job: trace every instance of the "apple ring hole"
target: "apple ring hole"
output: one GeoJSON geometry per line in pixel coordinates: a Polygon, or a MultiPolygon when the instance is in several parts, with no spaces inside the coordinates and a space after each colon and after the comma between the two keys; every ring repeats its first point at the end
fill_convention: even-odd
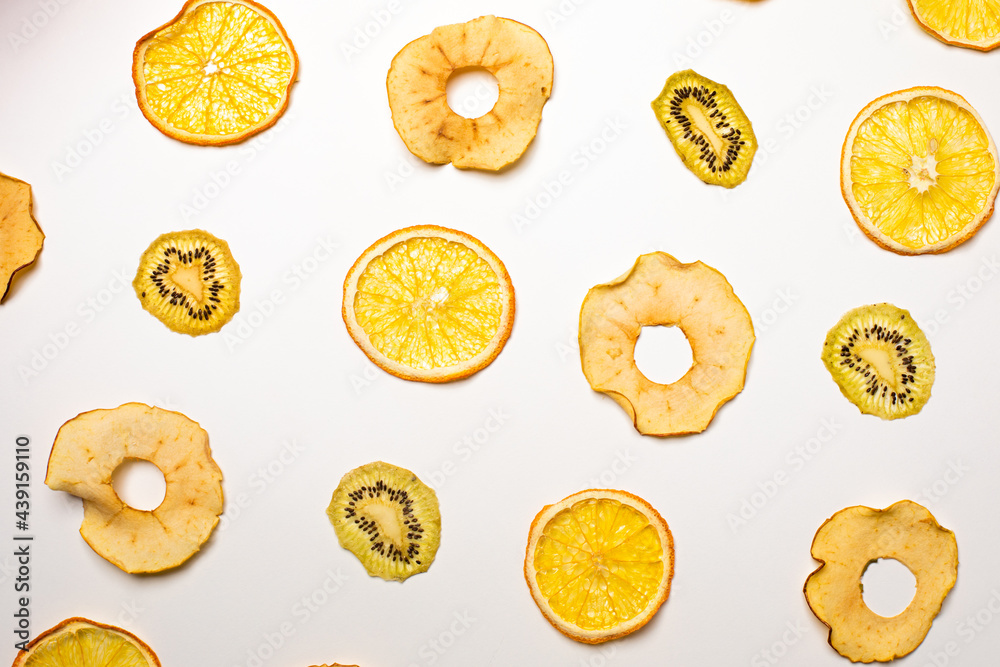
{"type": "Polygon", "coordinates": [[[891,618],[905,611],[912,601],[916,592],[916,578],[905,564],[893,558],[880,558],[867,564],[861,580],[863,602],[874,613],[887,618],[891,618]]]}
{"type": "Polygon", "coordinates": [[[679,327],[670,325],[643,326],[636,342],[633,357],[637,368],[646,378],[654,383],[668,385],[675,382],[684,376],[693,364],[693,353],[687,337],[679,327]]]}
{"type": "Polygon", "coordinates": [[[448,106],[457,114],[468,119],[474,119],[484,116],[492,110],[499,98],[499,85],[495,76],[486,69],[480,66],[471,66],[456,69],[450,76],[446,85],[446,91],[448,106]]]}
{"type": "Polygon", "coordinates": [[[153,511],[165,500],[166,482],[163,474],[157,466],[148,461],[131,458],[126,458],[114,471],[112,477],[112,487],[121,500],[134,509],[142,511],[153,511]]]}

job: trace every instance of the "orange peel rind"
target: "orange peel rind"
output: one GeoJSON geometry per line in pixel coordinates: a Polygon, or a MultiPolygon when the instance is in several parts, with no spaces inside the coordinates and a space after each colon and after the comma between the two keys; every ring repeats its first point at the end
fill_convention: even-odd
{"type": "Polygon", "coordinates": [[[128,403],[113,409],[101,409],[83,413],[65,423],[58,431],[49,459],[45,482],[52,490],[65,491],[82,498],[85,517],[80,529],[81,534],[94,551],[127,573],[156,572],[179,566],[196,553],[211,534],[223,509],[222,474],[212,457],[207,434],[199,425],[182,414],[138,403],[128,403]],[[149,461],[163,473],[166,487],[163,500],[157,508],[147,511],[132,508],[121,500],[112,486],[112,475],[120,464],[129,459],[149,461]]]}
{"type": "Polygon", "coordinates": [[[580,312],[579,341],[583,372],[593,389],[611,396],[632,418],[635,427],[641,434],[662,436],[701,432],[709,425],[719,407],[742,390],[751,351],[755,338],[750,315],[722,274],[701,262],[684,264],[662,251],[640,256],[630,270],[612,282],[594,287],[587,294],[580,312]],[[673,384],[660,384],[649,381],[635,365],[634,351],[642,326],[678,326],[691,344],[693,363],[688,372],[673,384]]]}
{"type": "Polygon", "coordinates": [[[484,16],[465,23],[442,26],[406,45],[393,59],[387,78],[387,92],[394,125],[402,140],[414,155],[431,164],[451,163],[456,167],[496,171],[516,161],[524,152],[535,136],[545,102],[551,94],[553,79],[553,60],[545,40],[532,28],[511,19],[484,16]],[[479,118],[468,119],[454,112],[448,105],[446,88],[449,77],[459,69],[481,67],[497,78],[499,98],[491,110],[479,118]]]}
{"type": "Polygon", "coordinates": [[[44,235],[32,213],[32,201],[31,186],[25,182],[0,173],[0,286],[4,290],[0,294],[0,304],[4,301],[8,295],[15,274],[34,262],[43,245],[44,235]]]}
{"type": "Polygon", "coordinates": [[[40,634],[17,654],[12,667],[40,667],[48,665],[63,667],[89,667],[96,664],[105,667],[160,667],[161,663],[153,650],[144,642],[133,634],[119,627],[100,623],[81,617],[67,619],[40,634]]]}
{"type": "Polygon", "coordinates": [[[811,609],[818,619],[830,628],[829,643],[838,653],[854,662],[886,662],[909,654],[923,641],[945,598],[956,582],[958,563],[957,543],[953,532],[940,526],[928,510],[913,501],[902,500],[882,510],[861,506],[849,507],[834,514],[817,531],[811,550],[812,557],[823,564],[808,577],[804,587],[804,594],[811,609]],[[895,559],[907,567],[916,579],[916,593],[906,610],[890,619],[873,613],[864,602],[860,582],[866,567],[881,558],[895,559]]]}
{"type": "Polygon", "coordinates": [[[544,617],[561,633],[581,643],[595,644],[619,638],[639,630],[652,618],[669,596],[674,569],[674,550],[672,534],[662,517],[646,500],[625,491],[605,489],[591,489],[579,492],[541,510],[531,524],[525,558],[524,575],[533,599],[544,617]]]}
{"type": "Polygon", "coordinates": [[[198,145],[225,145],[237,143],[274,125],[287,107],[291,88],[297,79],[298,58],[291,41],[277,17],[264,6],[252,0],[188,0],[175,18],[141,38],[134,49],[132,74],[140,111],[155,128],[171,138],[198,145]]]}

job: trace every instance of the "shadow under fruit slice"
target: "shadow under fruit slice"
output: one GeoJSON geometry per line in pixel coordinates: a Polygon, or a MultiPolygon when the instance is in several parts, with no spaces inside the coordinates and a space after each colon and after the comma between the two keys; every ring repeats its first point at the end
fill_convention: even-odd
{"type": "Polygon", "coordinates": [[[630,416],[636,429],[642,434],[663,436],[702,432],[707,428],[720,406],[742,391],[750,355],[755,340],[752,319],[722,273],[700,262],[684,264],[666,253],[657,252],[640,256],[630,270],[615,280],[592,288],[585,298],[580,312],[579,337],[582,370],[592,388],[613,398],[630,416]],[[635,346],[643,326],[679,326],[691,345],[693,364],[683,377],[671,384],[657,384],[644,376],[635,364],[635,346]]]}
{"type": "Polygon", "coordinates": [[[138,403],[128,403],[113,409],[100,409],[83,413],[65,423],[58,431],[49,458],[45,482],[51,489],[76,495],[83,500],[84,519],[79,532],[94,551],[126,572],[139,573],[157,572],[178,566],[190,558],[210,536],[223,509],[222,474],[212,457],[207,434],[199,425],[182,414],[138,403]],[[159,469],[165,480],[165,493],[162,503],[152,511],[138,510],[124,503],[114,490],[112,481],[115,470],[126,460],[148,461],[159,469]]]}
{"type": "Polygon", "coordinates": [[[668,526],[658,512],[643,499],[624,491],[593,489],[574,494],[553,505],[544,507],[531,524],[525,558],[524,573],[532,597],[546,619],[559,631],[577,641],[594,644],[622,637],[644,627],[669,596],[674,564],[673,540],[668,526]]]}
{"type": "Polygon", "coordinates": [[[17,654],[12,667],[160,667],[161,663],[151,648],[132,633],[117,627],[99,623],[80,617],[65,619],[54,627],[41,633],[17,654]]]}
{"type": "Polygon", "coordinates": [[[515,309],[513,284],[501,260],[479,240],[463,232],[431,225],[421,225],[398,230],[376,242],[359,257],[345,277],[342,315],[350,336],[371,360],[385,371],[407,380],[439,383],[462,379],[489,365],[502,350],[511,332],[515,309]]]}
{"type": "Polygon", "coordinates": [[[231,320],[239,308],[241,272],[239,266],[232,256],[227,243],[202,230],[191,230],[163,234],[154,241],[142,255],[133,286],[144,309],[151,313],[173,331],[194,336],[215,332],[231,320]]]}
{"type": "Polygon", "coordinates": [[[352,552],[362,563],[370,575],[389,580],[402,581],[415,574],[426,571],[433,561],[440,543],[441,521],[438,500],[434,491],[406,469],[378,461],[357,468],[345,474],[333,494],[327,513],[342,547],[352,552]]]}
{"type": "Polygon", "coordinates": [[[296,77],[298,62],[295,50],[277,17],[266,8],[251,0],[189,0],[174,19],[139,40],[133,53],[133,75],[139,107],[144,116],[161,132],[175,139],[199,145],[222,145],[236,143],[273,125],[285,110],[296,77]]]}
{"type": "Polygon", "coordinates": [[[544,105],[551,93],[553,80],[553,60],[545,40],[532,28],[513,20],[491,16],[484,16],[465,23],[442,26],[406,45],[393,59],[387,78],[388,99],[395,128],[410,151],[424,161],[435,164],[452,163],[455,167],[498,170],[512,163],[522,155],[536,134],[544,105]],[[446,89],[448,80],[457,70],[480,66],[496,78],[499,90],[498,100],[489,112],[476,119],[463,118],[448,106],[446,89]]]}
{"type": "Polygon", "coordinates": [[[926,31],[945,43],[985,51],[991,50],[1000,44],[1000,12],[996,3],[991,0],[908,0],[909,7],[913,16],[926,31]]]}
{"type": "Polygon", "coordinates": [[[842,194],[859,228],[877,244],[899,254],[943,253],[971,238],[992,214],[1000,182],[1000,162],[995,144],[980,116],[965,99],[953,92],[938,87],[916,87],[880,97],[867,105],[852,122],[842,148],[841,177],[842,194]]]}
{"type": "Polygon", "coordinates": [[[706,183],[731,188],[743,182],[747,177],[757,146],[751,123],[731,92],[726,86],[706,78],[691,70],[683,70],[670,76],[660,94],[652,103],[652,108],[678,154],[688,169],[706,183]]]}
{"type": "Polygon", "coordinates": [[[940,526],[928,510],[908,499],[881,510],[862,506],[849,507],[834,514],[817,530],[811,549],[812,557],[823,564],[806,579],[804,593],[810,608],[820,621],[830,628],[829,643],[838,653],[854,662],[890,661],[909,654],[924,640],[945,598],[956,582],[958,563],[957,543],[953,532],[940,526]],[[905,565],[916,578],[916,589],[913,599],[905,610],[891,619],[872,612],[862,598],[861,579],[867,567],[881,558],[891,558],[905,565]]]}
{"type": "Polygon", "coordinates": [[[0,294],[0,303],[6,298],[15,274],[33,263],[43,245],[44,235],[33,216],[31,186],[22,181],[0,173],[0,287],[4,290],[0,294]]]}
{"type": "Polygon", "coordinates": [[[885,303],[859,307],[847,312],[828,333],[823,345],[822,360],[844,395],[864,413],[875,415],[888,420],[906,417],[919,412],[929,399],[935,375],[935,362],[927,338],[907,311],[890,304],[885,303]]]}

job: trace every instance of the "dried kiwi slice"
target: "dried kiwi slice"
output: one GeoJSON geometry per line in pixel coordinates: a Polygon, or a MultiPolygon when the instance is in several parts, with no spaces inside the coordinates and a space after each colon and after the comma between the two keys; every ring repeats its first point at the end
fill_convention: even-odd
{"type": "Polygon", "coordinates": [[[737,186],[746,179],[757,145],[751,123],[729,89],[690,70],[684,70],[670,75],[660,95],[652,102],[653,110],[685,165],[704,182],[729,188],[737,186]]]}
{"type": "Polygon", "coordinates": [[[436,493],[409,470],[379,461],[354,469],[343,476],[326,511],[341,545],[353,553],[362,563],[370,575],[389,580],[403,581],[411,575],[426,571],[431,565],[440,542],[440,512],[436,493]]]}
{"type": "Polygon", "coordinates": [[[239,309],[239,298],[241,274],[239,266],[232,256],[227,243],[202,230],[190,230],[162,234],[143,253],[133,285],[143,307],[174,331],[195,336],[217,331],[231,319],[239,309]]]}
{"type": "Polygon", "coordinates": [[[935,364],[928,340],[908,311],[886,303],[857,307],[844,315],[828,333],[824,342],[822,356],[824,363],[845,396],[863,412],[887,419],[901,418],[918,413],[930,397],[935,374],[935,364]]]}

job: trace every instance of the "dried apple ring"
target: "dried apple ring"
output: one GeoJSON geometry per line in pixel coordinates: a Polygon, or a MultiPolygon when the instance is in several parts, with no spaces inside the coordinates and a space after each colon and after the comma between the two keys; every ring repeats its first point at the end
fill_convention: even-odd
{"type": "Polygon", "coordinates": [[[126,572],[156,572],[178,566],[192,556],[209,537],[223,509],[222,473],[212,458],[207,434],[199,425],[182,414],[138,403],[128,403],[117,408],[95,410],[81,414],[65,423],[58,432],[50,454],[45,482],[50,488],[67,492],[82,498],[84,507],[84,519],[80,529],[81,534],[94,551],[126,572]],[[115,468],[128,459],[149,461],[163,473],[166,487],[163,502],[153,510],[145,511],[130,507],[119,498],[111,483],[115,468]]]}
{"type": "Polygon", "coordinates": [[[593,390],[609,394],[629,415],[640,434],[661,436],[701,432],[709,425],[719,407],[742,390],[750,354],[755,338],[750,315],[722,274],[701,262],[684,264],[662,251],[640,256],[630,271],[613,281],[592,288],[583,302],[580,317],[579,341],[583,371],[593,390]],[[642,326],[678,326],[691,344],[693,363],[685,375],[672,384],[653,383],[636,368],[634,351],[642,326]]]}
{"type": "Polygon", "coordinates": [[[923,641],[945,598],[956,582],[958,562],[957,543],[953,532],[939,525],[927,509],[909,500],[902,500],[883,510],[860,506],[849,507],[836,513],[819,528],[813,541],[811,555],[823,564],[809,576],[804,587],[804,594],[811,609],[818,619],[830,628],[829,643],[838,653],[854,662],[890,661],[909,654],[923,641]],[[907,567],[916,579],[916,592],[908,607],[893,618],[886,618],[872,612],[864,602],[860,582],[866,567],[881,558],[895,559],[907,567]]]}
{"type": "Polygon", "coordinates": [[[38,255],[43,245],[44,235],[33,215],[31,186],[23,181],[0,173],[0,304],[4,301],[8,295],[15,274],[33,263],[38,255]]]}
{"type": "Polygon", "coordinates": [[[511,19],[484,16],[465,23],[442,26],[406,45],[393,59],[387,78],[388,98],[394,126],[409,150],[424,161],[434,164],[452,163],[455,167],[488,170],[498,170],[517,160],[534,138],[541,119],[542,109],[551,93],[553,80],[553,59],[545,40],[534,29],[511,19]],[[491,111],[478,118],[468,119],[454,112],[448,105],[446,88],[449,77],[459,69],[481,67],[497,78],[499,98],[491,111]]]}

